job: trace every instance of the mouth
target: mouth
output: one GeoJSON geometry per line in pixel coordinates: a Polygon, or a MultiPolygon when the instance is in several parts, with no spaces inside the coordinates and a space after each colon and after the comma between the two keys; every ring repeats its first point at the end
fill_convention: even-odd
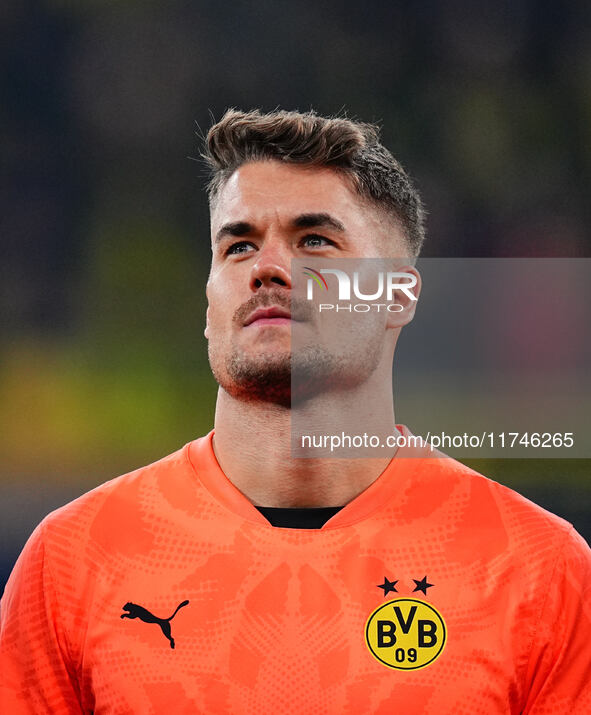
{"type": "Polygon", "coordinates": [[[268,325],[289,325],[291,322],[291,315],[289,310],[279,307],[270,307],[268,308],[260,308],[251,313],[244,324],[245,327],[253,325],[259,326],[268,325]]]}

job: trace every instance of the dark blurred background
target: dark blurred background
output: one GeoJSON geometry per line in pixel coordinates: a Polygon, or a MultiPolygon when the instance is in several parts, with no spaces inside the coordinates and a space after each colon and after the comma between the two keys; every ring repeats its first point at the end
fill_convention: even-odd
{"type": "MultiPolygon", "coordinates": [[[[590,4],[581,0],[442,1],[305,3],[282,0],[222,3],[209,0],[4,0],[1,7],[0,215],[0,588],[31,529],[48,511],[109,478],[168,453],[211,427],[216,389],[207,364],[204,337],[204,287],[209,263],[208,218],[196,133],[203,132],[228,106],[315,110],[325,114],[340,112],[382,125],[384,142],[416,178],[430,213],[425,256],[476,257],[590,256],[591,86],[590,4]]],[[[590,539],[588,460],[501,460],[473,464],[570,520],[590,539]]]]}

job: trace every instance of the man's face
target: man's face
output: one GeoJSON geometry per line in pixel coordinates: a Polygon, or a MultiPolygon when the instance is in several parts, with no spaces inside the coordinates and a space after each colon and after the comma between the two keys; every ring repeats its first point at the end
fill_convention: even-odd
{"type": "Polygon", "coordinates": [[[404,256],[407,249],[401,230],[379,211],[365,203],[349,186],[346,179],[330,169],[301,167],[272,161],[249,162],[236,170],[221,191],[211,217],[213,259],[207,287],[208,306],[206,331],[211,368],[219,384],[231,395],[248,400],[262,400],[289,405],[291,370],[299,359],[302,369],[312,369],[325,380],[336,371],[342,384],[347,375],[375,369],[385,337],[385,329],[364,339],[365,351],[352,350],[350,356],[336,355],[314,343],[314,336],[319,334],[318,318],[308,301],[292,298],[291,259],[323,259],[392,256],[404,256]],[[308,336],[309,348],[291,357],[292,328],[296,326],[308,336]]]}

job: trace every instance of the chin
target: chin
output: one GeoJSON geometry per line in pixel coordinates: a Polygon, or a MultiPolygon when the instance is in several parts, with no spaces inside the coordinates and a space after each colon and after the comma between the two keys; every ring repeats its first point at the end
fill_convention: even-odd
{"type": "Polygon", "coordinates": [[[275,404],[285,407],[289,407],[291,403],[291,353],[284,352],[259,354],[255,357],[234,353],[219,370],[219,363],[210,359],[210,364],[215,378],[219,385],[231,396],[242,401],[253,402],[266,402],[275,404]]]}

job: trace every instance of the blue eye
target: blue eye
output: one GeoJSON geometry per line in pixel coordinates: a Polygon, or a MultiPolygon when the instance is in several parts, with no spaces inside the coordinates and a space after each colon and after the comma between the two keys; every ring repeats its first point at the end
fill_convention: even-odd
{"type": "Polygon", "coordinates": [[[333,245],[333,242],[326,238],[326,237],[314,234],[310,234],[303,238],[302,242],[308,245],[308,247],[314,248],[318,248],[323,247],[327,245],[333,245]]]}
{"type": "Polygon", "coordinates": [[[233,244],[226,250],[226,255],[235,254],[233,255],[240,254],[244,254],[254,247],[250,242],[245,241],[241,241],[233,244]]]}

